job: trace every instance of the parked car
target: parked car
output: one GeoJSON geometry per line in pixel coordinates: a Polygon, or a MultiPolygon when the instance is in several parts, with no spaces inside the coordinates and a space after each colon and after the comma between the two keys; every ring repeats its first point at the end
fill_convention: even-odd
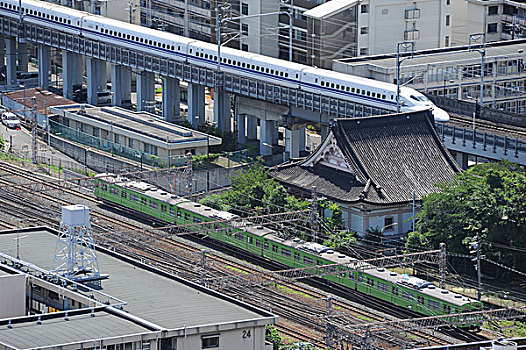
{"type": "Polygon", "coordinates": [[[21,122],[17,116],[14,113],[10,112],[3,112],[2,115],[1,120],[2,118],[2,124],[3,124],[7,127],[14,129],[20,128],[21,126],[21,122]]]}

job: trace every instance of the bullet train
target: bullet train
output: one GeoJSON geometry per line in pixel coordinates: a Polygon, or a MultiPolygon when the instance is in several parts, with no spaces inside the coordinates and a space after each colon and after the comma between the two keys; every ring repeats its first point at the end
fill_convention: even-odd
{"type": "MultiPolygon", "coordinates": [[[[81,36],[87,38],[130,48],[135,48],[153,55],[207,67],[214,70],[217,66],[217,45],[212,44],[95,15],[47,2],[31,0],[21,0],[24,21],[48,27],[54,30],[81,36]]],[[[225,47],[221,49],[221,70],[233,74],[290,87],[388,110],[396,111],[396,85],[317,68],[225,47]]],[[[401,87],[400,100],[402,112],[431,109],[436,122],[445,122],[449,120],[447,112],[435,106],[426,96],[411,88],[401,87]]],[[[18,0],[0,0],[0,15],[16,19],[20,17],[18,0]]]]}

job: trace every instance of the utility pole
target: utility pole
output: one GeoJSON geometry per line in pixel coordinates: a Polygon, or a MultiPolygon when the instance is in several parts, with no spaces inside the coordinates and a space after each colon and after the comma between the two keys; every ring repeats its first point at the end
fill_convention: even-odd
{"type": "Polygon", "coordinates": [[[477,300],[481,302],[481,260],[485,256],[481,255],[480,246],[480,239],[479,235],[474,236],[475,241],[471,243],[471,246],[473,250],[470,251],[470,254],[476,254],[476,258],[472,258],[472,261],[476,262],[475,268],[477,271],[477,300]]]}
{"type": "Polygon", "coordinates": [[[326,306],[326,315],[327,320],[326,333],[326,344],[328,349],[334,349],[333,333],[334,329],[333,324],[332,326],[333,316],[333,301],[334,297],[330,296],[326,297],[328,298],[323,299],[327,301],[326,306]]]}
{"type": "Polygon", "coordinates": [[[317,238],[317,234],[319,229],[318,220],[318,203],[316,186],[312,186],[311,197],[311,215],[310,213],[311,220],[312,234],[313,242],[316,242],[317,238]]]}
{"type": "Polygon", "coordinates": [[[206,250],[202,250],[201,253],[201,269],[200,280],[200,284],[204,286],[206,285],[206,273],[207,263],[206,256],[207,252],[206,250]]]}
{"type": "Polygon", "coordinates": [[[186,156],[187,157],[186,162],[186,168],[183,173],[185,176],[187,183],[186,182],[186,187],[189,193],[191,193],[197,189],[192,189],[192,186],[193,169],[192,160],[192,155],[189,151],[186,156]]]}
{"type": "Polygon", "coordinates": [[[36,103],[36,97],[32,97],[32,149],[32,163],[37,164],[37,124],[36,103]]]}
{"type": "Polygon", "coordinates": [[[446,248],[446,244],[444,243],[440,243],[439,267],[440,275],[440,280],[439,287],[443,289],[445,288],[445,281],[447,269],[446,248]]]}

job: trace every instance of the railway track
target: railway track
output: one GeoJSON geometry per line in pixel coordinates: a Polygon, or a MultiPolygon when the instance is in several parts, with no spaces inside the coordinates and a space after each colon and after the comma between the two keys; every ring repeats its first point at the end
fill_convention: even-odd
{"type": "MultiPolygon", "coordinates": [[[[476,127],[483,130],[476,130],[480,132],[485,130],[490,133],[492,132],[499,135],[504,136],[514,137],[522,139],[526,139],[526,130],[520,127],[511,125],[498,124],[493,122],[482,119],[476,119],[475,123],[476,127]]],[[[469,117],[465,116],[457,115],[450,115],[450,124],[458,124],[458,126],[465,128],[472,128],[473,124],[473,119],[469,117]]]]}
{"type": "MultiPolygon", "coordinates": [[[[82,188],[74,189],[65,189],[51,182],[48,190],[39,192],[39,201],[44,200],[50,202],[53,206],[39,204],[34,200],[27,200],[34,195],[28,192],[17,195],[4,190],[8,195],[2,196],[3,206],[11,206],[13,213],[19,213],[20,207],[24,207],[25,212],[20,215],[29,214],[43,224],[56,227],[59,223],[56,217],[61,205],[74,204],[63,196],[67,194],[93,204],[92,216],[97,218],[97,223],[92,226],[98,243],[173,273],[175,272],[182,277],[196,281],[207,281],[207,275],[231,276],[256,273],[261,272],[244,263],[236,262],[218,254],[208,253],[206,259],[212,262],[207,265],[203,279],[203,270],[198,264],[202,253],[200,248],[177,240],[165,238],[167,235],[157,230],[147,230],[141,226],[122,219],[118,219],[106,213],[98,207],[101,203],[93,196],[86,193],[82,188]],[[52,191],[58,191],[60,196],[51,195],[52,191]]],[[[248,289],[243,286],[231,285],[227,288],[221,288],[224,293],[235,296],[260,307],[267,306],[291,324],[287,327],[278,325],[278,329],[284,334],[302,341],[308,341],[321,347],[327,326],[326,309],[322,299],[326,299],[327,295],[297,284],[278,282],[269,279],[268,283],[248,289]]],[[[364,310],[348,302],[337,300],[333,307],[338,310],[338,317],[347,323],[379,322],[385,319],[385,315],[379,316],[376,311],[364,310]]],[[[22,185],[14,179],[21,178],[32,182],[49,181],[31,173],[26,169],[4,163],[1,171],[10,175],[8,180],[6,176],[0,177],[0,185],[5,185],[4,189],[14,184],[22,185]]],[[[410,337],[424,343],[438,345],[449,343],[447,339],[423,332],[411,332],[410,337]]],[[[378,339],[378,341],[392,346],[405,347],[414,343],[402,337],[378,339]]]]}

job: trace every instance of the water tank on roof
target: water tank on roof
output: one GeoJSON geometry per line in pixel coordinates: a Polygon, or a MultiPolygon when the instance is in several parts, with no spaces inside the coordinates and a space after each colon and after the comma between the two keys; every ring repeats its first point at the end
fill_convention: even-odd
{"type": "Polygon", "coordinates": [[[62,206],[62,223],[67,226],[78,226],[89,225],[90,219],[89,211],[89,207],[82,205],[71,205],[67,206],[62,206]]]}

